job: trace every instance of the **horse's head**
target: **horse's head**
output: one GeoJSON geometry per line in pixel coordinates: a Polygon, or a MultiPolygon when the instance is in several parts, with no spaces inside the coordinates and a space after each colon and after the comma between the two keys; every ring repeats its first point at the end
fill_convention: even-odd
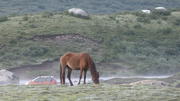
{"type": "Polygon", "coordinates": [[[93,76],[92,75],[92,79],[95,84],[99,84],[99,72],[95,72],[93,76]]]}

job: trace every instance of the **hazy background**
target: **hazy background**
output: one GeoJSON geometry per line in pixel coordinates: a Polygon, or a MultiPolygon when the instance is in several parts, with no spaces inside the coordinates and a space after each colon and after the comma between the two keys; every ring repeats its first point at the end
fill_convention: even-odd
{"type": "Polygon", "coordinates": [[[167,8],[178,8],[180,4],[180,1],[178,0],[0,0],[0,15],[16,14],[29,13],[35,13],[45,11],[63,11],[73,7],[81,8],[84,9],[90,13],[101,14],[113,13],[117,12],[128,11],[134,11],[142,9],[151,9],[158,6],[163,6],[167,8]]]}

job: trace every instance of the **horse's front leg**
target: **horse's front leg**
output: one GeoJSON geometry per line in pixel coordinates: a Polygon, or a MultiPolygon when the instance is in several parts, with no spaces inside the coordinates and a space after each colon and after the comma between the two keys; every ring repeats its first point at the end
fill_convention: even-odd
{"type": "Polygon", "coordinates": [[[86,76],[87,70],[85,68],[84,73],[84,84],[86,84],[86,76]]]}
{"type": "Polygon", "coordinates": [[[80,69],[80,76],[78,84],[79,85],[81,81],[83,71],[84,70],[80,69]]]}

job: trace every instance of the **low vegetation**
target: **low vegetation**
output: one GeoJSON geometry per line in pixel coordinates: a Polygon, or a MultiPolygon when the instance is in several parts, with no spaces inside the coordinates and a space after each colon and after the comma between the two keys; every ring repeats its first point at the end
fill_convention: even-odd
{"type": "Polygon", "coordinates": [[[10,101],[14,100],[23,101],[29,101],[33,100],[38,101],[60,101],[58,100],[67,101],[107,101],[120,101],[118,100],[127,101],[179,101],[180,97],[180,87],[179,85],[180,75],[178,72],[177,74],[171,77],[163,79],[157,79],[151,80],[154,82],[152,83],[144,83],[146,84],[141,83],[137,84],[132,82],[134,82],[144,80],[146,79],[144,78],[125,78],[121,79],[116,78],[113,82],[113,80],[108,80],[97,85],[91,83],[72,86],[67,85],[69,84],[63,85],[0,85],[0,90],[1,88],[0,95],[0,100],[4,101],[10,101]],[[162,81],[162,83],[160,82],[162,84],[158,84],[158,81],[162,81]],[[157,80],[157,85],[156,83],[157,80]]]}
{"type": "Polygon", "coordinates": [[[0,96],[1,96],[0,100],[13,101],[11,100],[25,101],[23,100],[29,101],[33,100],[38,101],[57,101],[61,100],[66,101],[98,101],[96,100],[104,101],[106,100],[111,101],[120,101],[118,100],[127,101],[174,101],[178,101],[180,98],[179,93],[179,88],[167,87],[160,87],[154,86],[140,85],[136,86],[124,85],[115,85],[103,84],[97,85],[89,84],[87,85],[82,85],[70,87],[68,86],[54,86],[50,85],[46,86],[17,86],[13,85],[9,86],[0,86],[1,91],[0,96]]]}
{"type": "Polygon", "coordinates": [[[1,16],[0,18],[0,22],[3,22],[8,20],[8,17],[6,16],[1,16]]]}

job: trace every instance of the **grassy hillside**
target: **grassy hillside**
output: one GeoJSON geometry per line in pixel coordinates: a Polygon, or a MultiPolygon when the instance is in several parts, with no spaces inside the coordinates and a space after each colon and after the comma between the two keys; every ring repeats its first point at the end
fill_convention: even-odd
{"type": "Polygon", "coordinates": [[[158,6],[163,6],[167,8],[179,8],[180,2],[179,0],[102,0],[104,1],[100,0],[0,0],[0,15],[13,14],[32,13],[46,11],[63,11],[70,8],[75,7],[79,7],[84,9],[91,13],[100,13],[102,14],[116,12],[133,10],[146,9],[151,9],[158,6]]]}
{"type": "Polygon", "coordinates": [[[76,52],[83,51],[90,53],[95,60],[96,63],[102,62],[111,63],[120,63],[134,70],[138,73],[145,74],[159,74],[172,73],[180,71],[180,26],[180,11],[171,11],[167,14],[155,12],[149,15],[142,14],[138,12],[128,13],[119,13],[108,15],[91,15],[91,19],[82,19],[71,16],[64,13],[48,13],[48,12],[36,14],[31,14],[19,16],[9,17],[0,17],[0,68],[13,68],[21,65],[36,64],[40,63],[44,61],[57,59],[63,54],[68,51],[72,51],[76,52]]]}

